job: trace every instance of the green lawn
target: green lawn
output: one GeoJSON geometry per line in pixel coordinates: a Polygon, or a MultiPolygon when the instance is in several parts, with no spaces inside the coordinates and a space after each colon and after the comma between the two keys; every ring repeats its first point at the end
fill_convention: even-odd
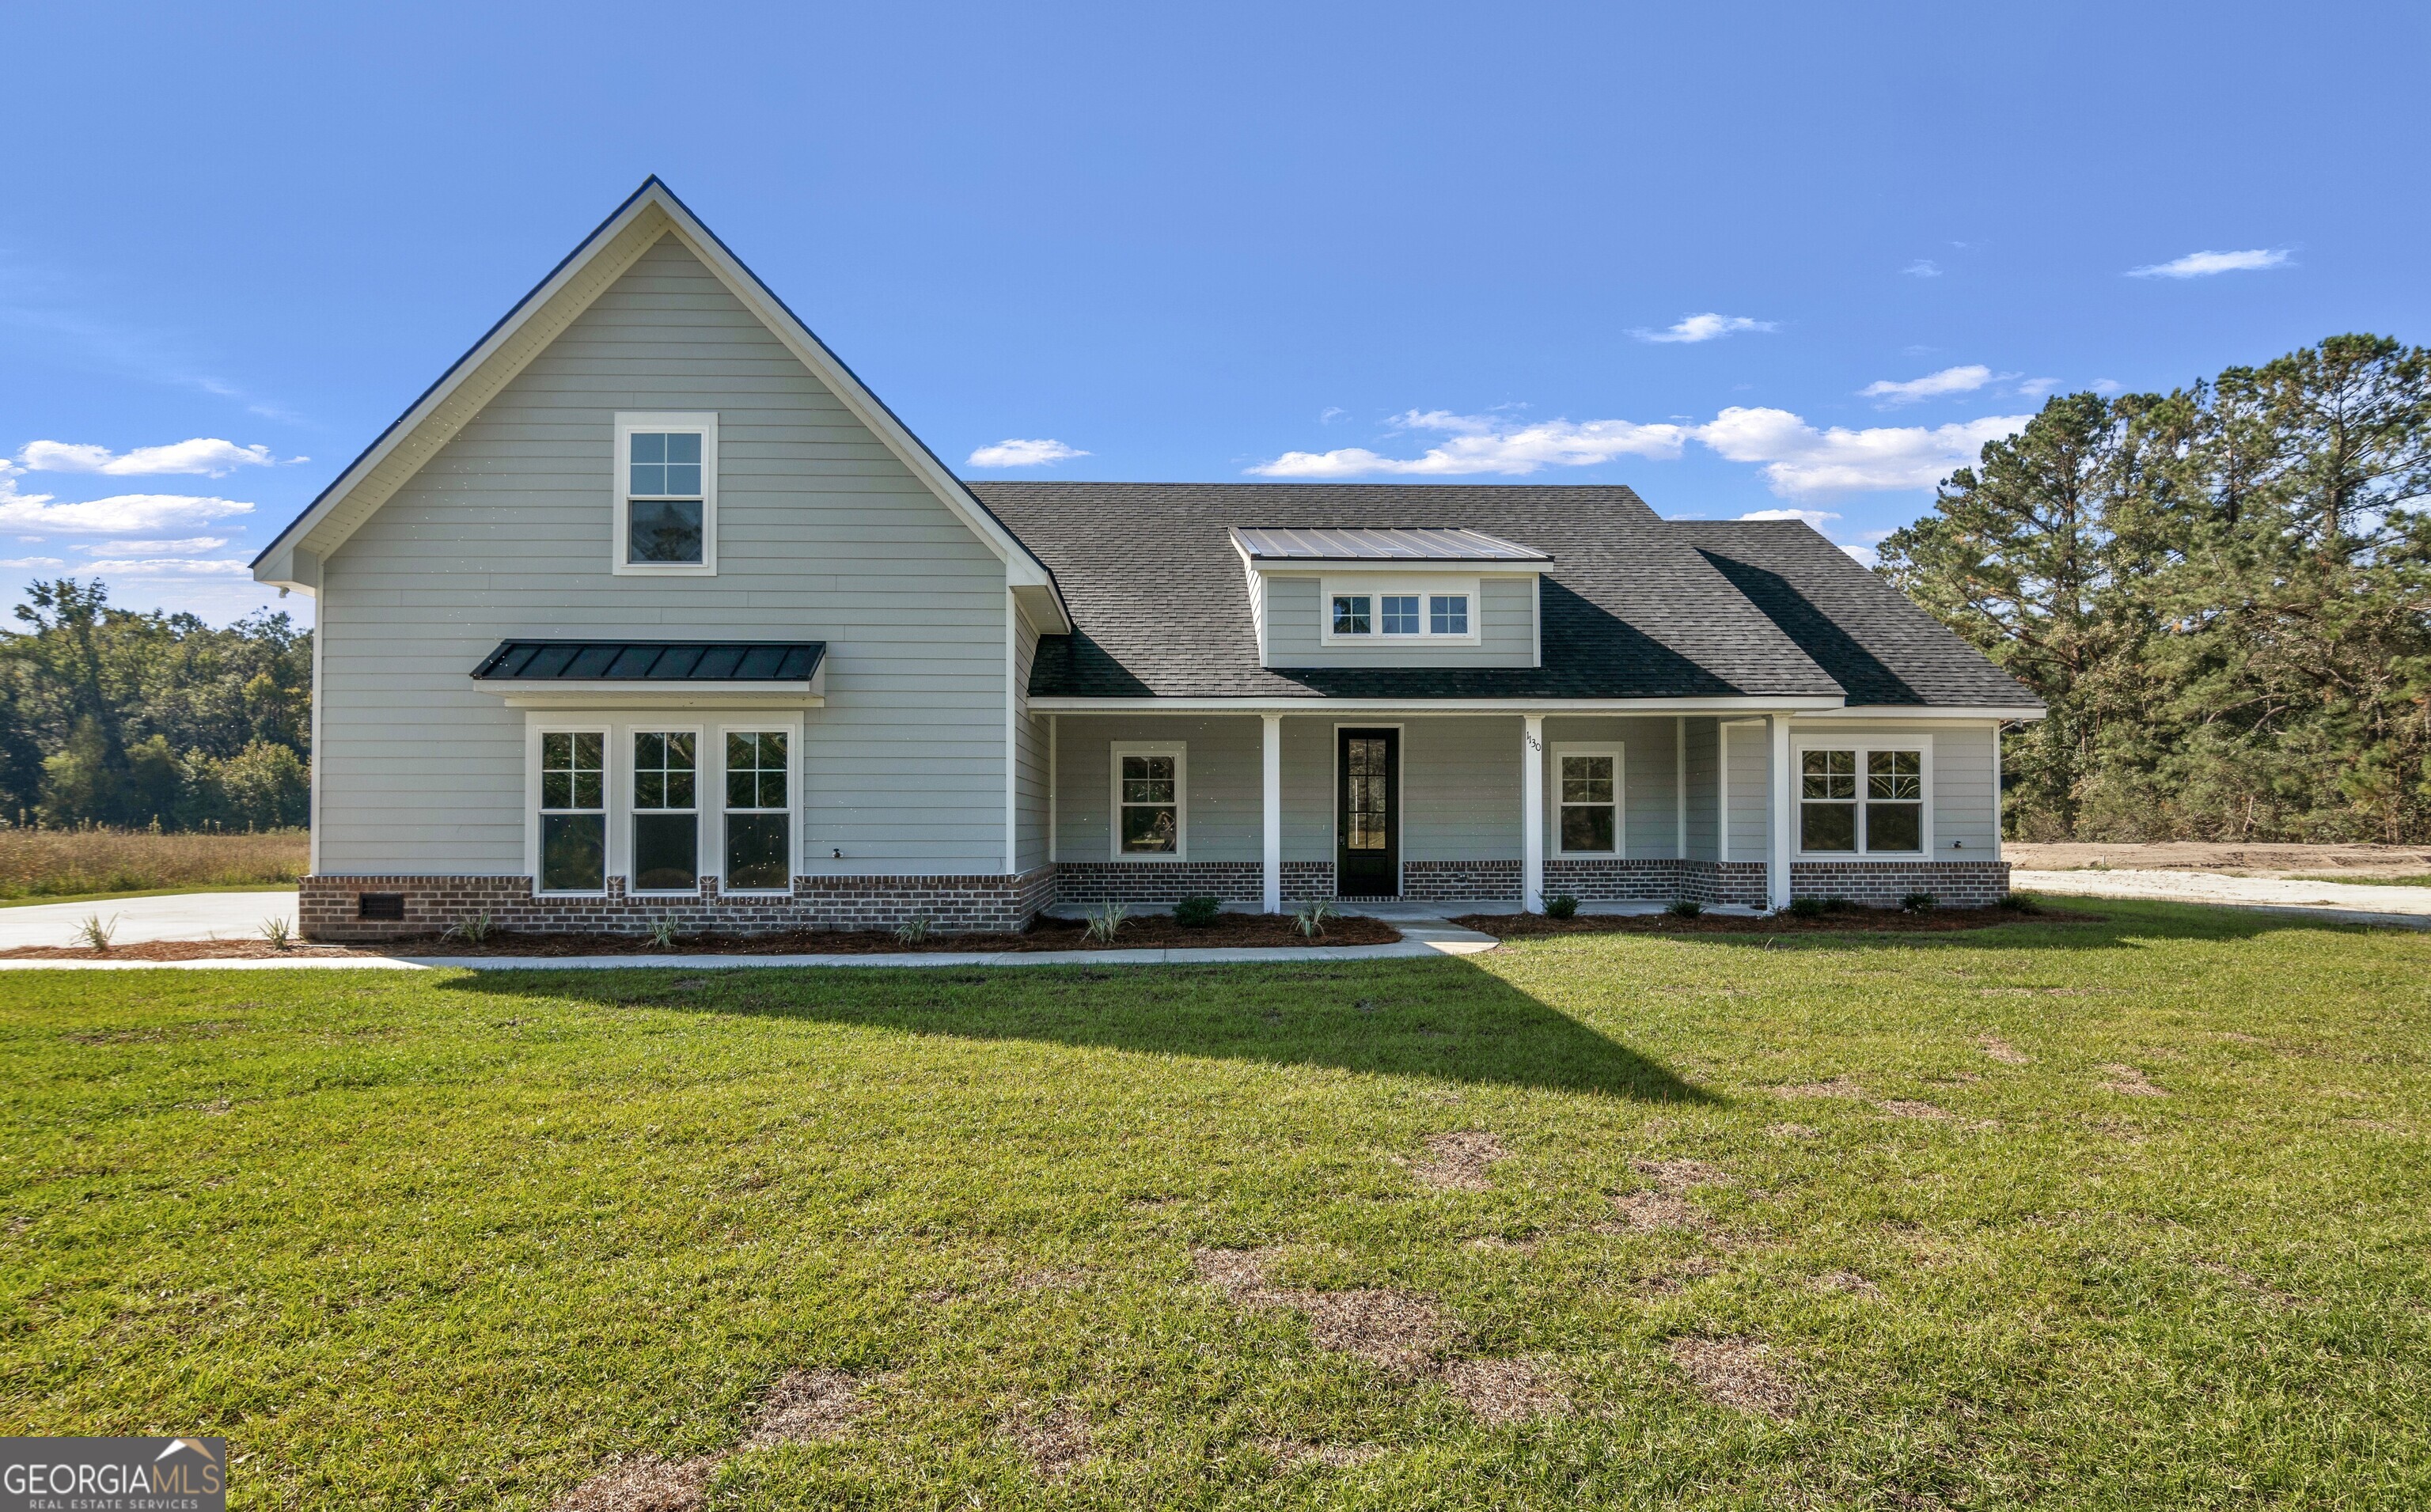
{"type": "Polygon", "coordinates": [[[1825,939],[1568,937],[1461,960],[1260,967],[528,973],[147,972],[0,975],[0,1433],[226,1432],[239,1506],[545,1507],[617,1453],[724,1454],[772,1381],[796,1367],[850,1372],[870,1406],[841,1437],[731,1453],[709,1486],[716,1507],[2423,1506],[2431,1485],[2431,939],[2164,905],[2100,902],[2105,924],[2021,923],[1977,934],[1825,939]],[[1509,1423],[1481,1420],[1445,1389],[1457,1366],[1394,1371],[1319,1344],[1308,1306],[1243,1306],[1193,1273],[1194,1248],[1266,1248],[1274,1286],[1394,1289],[1433,1302],[1450,1359],[1527,1360],[1568,1410],[1509,1423]],[[1759,1341],[1797,1403],[1780,1418],[1707,1400],[1673,1357],[1698,1338],[1759,1341]],[[1509,1149],[1484,1190],[1434,1190],[1413,1172],[1431,1134],[1493,1134],[1509,1149]],[[1086,1424],[1087,1455],[1059,1478],[1033,1470],[1007,1424],[1086,1424]],[[1688,1227],[1632,1229],[1613,1200],[1669,1184],[1688,1227]],[[1369,1458],[1278,1464],[1275,1439],[1341,1446],[1369,1458]]]}

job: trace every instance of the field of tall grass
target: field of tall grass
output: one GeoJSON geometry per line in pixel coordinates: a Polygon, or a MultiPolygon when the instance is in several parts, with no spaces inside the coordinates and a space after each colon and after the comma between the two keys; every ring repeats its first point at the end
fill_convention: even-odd
{"type": "Polygon", "coordinates": [[[193,887],[226,887],[291,882],[302,875],[308,866],[308,832],[300,828],[257,832],[156,833],[144,831],[0,829],[0,899],[86,895],[193,887]]]}

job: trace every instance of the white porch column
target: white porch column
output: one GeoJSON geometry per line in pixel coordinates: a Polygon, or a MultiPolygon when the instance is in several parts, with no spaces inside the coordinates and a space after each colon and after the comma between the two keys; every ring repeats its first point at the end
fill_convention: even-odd
{"type": "Polygon", "coordinates": [[[1545,804],[1542,716],[1529,714],[1524,717],[1522,790],[1523,807],[1523,910],[1530,913],[1543,912],[1545,804]]]}
{"type": "Polygon", "coordinates": [[[1792,844],[1797,809],[1789,734],[1789,715],[1777,714],[1769,716],[1771,797],[1769,804],[1770,824],[1769,901],[1773,911],[1785,910],[1790,902],[1792,844]]]}
{"type": "Polygon", "coordinates": [[[1263,718],[1263,910],[1269,915],[1283,912],[1282,868],[1282,783],[1281,714],[1267,714],[1263,718]]]}

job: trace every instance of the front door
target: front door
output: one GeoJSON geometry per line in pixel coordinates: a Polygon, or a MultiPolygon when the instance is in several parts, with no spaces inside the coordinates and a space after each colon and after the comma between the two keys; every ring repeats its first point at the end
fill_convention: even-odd
{"type": "Polygon", "coordinates": [[[1344,898],[1393,898],[1399,894],[1398,764],[1399,731],[1387,729],[1345,729],[1338,731],[1337,893],[1344,898]]]}

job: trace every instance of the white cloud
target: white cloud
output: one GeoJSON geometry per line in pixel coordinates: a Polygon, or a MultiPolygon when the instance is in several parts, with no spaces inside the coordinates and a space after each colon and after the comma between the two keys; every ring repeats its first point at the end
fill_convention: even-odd
{"type": "Polygon", "coordinates": [[[120,535],[159,533],[251,512],[254,504],[216,497],[164,495],[123,495],[87,502],[57,503],[50,495],[19,495],[10,479],[0,479],[0,527],[28,533],[53,532],[73,535],[120,535]]]}
{"type": "Polygon", "coordinates": [[[2106,395],[2118,394],[2122,391],[2124,386],[2117,380],[2108,378],[2096,379],[2091,387],[2096,393],[2106,395]]]}
{"type": "Polygon", "coordinates": [[[1820,532],[1826,522],[1838,520],[1843,517],[1836,512],[1816,510],[1776,508],[1751,512],[1738,515],[1737,520],[1748,521],[1801,520],[1820,532]]]}
{"type": "Polygon", "coordinates": [[[1348,415],[1349,412],[1341,407],[1327,407],[1320,412],[1318,419],[1320,424],[1330,424],[1348,415]]]}
{"type": "Polygon", "coordinates": [[[1443,431],[1451,437],[1413,459],[1390,459],[1366,448],[1347,448],[1320,453],[1294,451],[1247,470],[1254,476],[1310,479],[1384,475],[1414,476],[1528,475],[1547,466],[1589,466],[1627,455],[1661,460],[1678,457],[1688,429],[1670,424],[1640,425],[1619,420],[1576,423],[1561,420],[1516,424],[1435,411],[1408,412],[1394,419],[1398,428],[1443,431]]]}
{"type": "Polygon", "coordinates": [[[146,559],[108,559],[92,562],[82,569],[92,572],[148,577],[250,577],[251,568],[247,562],[228,559],[150,558],[146,559]]]}
{"type": "Polygon", "coordinates": [[[2129,270],[2128,277],[2185,279],[2238,271],[2262,270],[2287,265],[2290,254],[2286,249],[2251,249],[2238,251],[2197,251],[2168,261],[2129,270]]]}
{"type": "Polygon", "coordinates": [[[1984,444],[2019,431],[2029,416],[1995,416],[1933,428],[1891,427],[1852,430],[1838,426],[1821,431],[1785,410],[1732,407],[1695,431],[1696,438],[1730,461],[1762,464],[1770,490],[1780,497],[1802,499],[1851,493],[1927,488],[1956,467],[1974,462],[1984,444]]]}
{"type": "Polygon", "coordinates": [[[1879,554],[1877,548],[1871,546],[1844,543],[1838,543],[1840,549],[1862,566],[1870,568],[1879,563],[1879,554]]]}
{"type": "MultiPolygon", "coordinates": [[[[130,476],[170,474],[202,474],[219,478],[243,465],[275,466],[278,462],[264,445],[241,446],[222,439],[193,438],[179,443],[137,448],[118,455],[100,445],[37,440],[21,448],[17,461],[31,470],[130,476]]],[[[299,456],[291,462],[309,461],[299,456]]]]}
{"type": "Polygon", "coordinates": [[[1942,277],[1942,271],[1934,260],[1927,259],[1920,259],[1912,262],[1902,270],[1904,275],[1919,277],[1929,278],[1942,277]]]}
{"type": "Polygon", "coordinates": [[[1886,404],[1899,405],[1948,395],[1972,392],[1994,380],[1996,377],[1988,367],[1979,364],[1968,364],[1946,368],[1916,379],[1903,381],[1878,380],[1858,391],[1862,396],[1883,399],[1886,404]]]}
{"type": "MultiPolygon", "coordinates": [[[[1974,462],[1984,444],[2020,430],[2029,416],[1996,416],[1931,428],[1816,428],[1795,414],[1781,410],[1732,407],[1703,425],[1639,424],[1619,420],[1535,422],[1519,426],[1446,412],[1412,412],[1395,418],[1401,428],[1443,431],[1449,437],[1416,457],[1395,458],[1361,446],[1316,453],[1295,451],[1248,469],[1253,477],[1334,479],[1368,476],[1526,476],[1547,467],[1596,465],[1629,455],[1657,461],[1677,459],[1688,440],[1698,441],[1730,461],[1761,465],[1775,496],[1802,501],[1842,494],[1929,488],[1955,467],[1974,462]]],[[[1808,517],[1819,512],[1792,510],[1749,517],[1808,517]]]]}
{"type": "Polygon", "coordinates": [[[1701,343],[1742,331],[1769,332],[1776,328],[1776,323],[1707,312],[1687,316],[1664,331],[1638,330],[1633,333],[1642,340],[1658,343],[1701,343]]]}
{"type": "Polygon", "coordinates": [[[2023,380],[2017,385],[2017,394],[2029,398],[2040,398],[2056,390],[2062,381],[2054,378],[2037,378],[2023,380]]]}
{"type": "Polygon", "coordinates": [[[997,444],[978,448],[969,455],[966,465],[986,468],[1009,468],[1043,465],[1091,454],[1053,439],[1018,439],[1009,438],[997,444]]]}
{"type": "Polygon", "coordinates": [[[115,540],[85,546],[78,548],[93,555],[102,555],[115,552],[142,556],[199,556],[225,546],[228,544],[226,537],[198,536],[178,539],[144,540],[115,540]]]}
{"type": "Polygon", "coordinates": [[[0,559],[0,568],[18,569],[37,569],[57,568],[66,564],[61,559],[47,557],[25,557],[13,559],[0,559]]]}

